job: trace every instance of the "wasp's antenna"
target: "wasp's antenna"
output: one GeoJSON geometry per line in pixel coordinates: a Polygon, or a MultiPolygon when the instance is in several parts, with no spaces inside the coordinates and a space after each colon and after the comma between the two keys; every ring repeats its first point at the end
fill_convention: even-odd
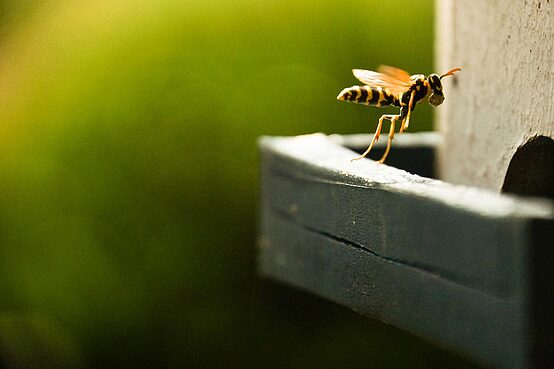
{"type": "Polygon", "coordinates": [[[450,70],[444,74],[440,76],[440,79],[444,78],[442,77],[450,76],[454,76],[455,73],[461,71],[461,68],[455,68],[450,70]]]}

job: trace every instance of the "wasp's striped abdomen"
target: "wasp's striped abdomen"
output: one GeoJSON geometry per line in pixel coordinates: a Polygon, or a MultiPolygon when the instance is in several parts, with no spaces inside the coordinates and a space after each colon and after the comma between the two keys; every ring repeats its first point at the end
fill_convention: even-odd
{"type": "Polygon", "coordinates": [[[364,85],[365,86],[354,86],[344,89],[337,97],[338,100],[352,102],[366,105],[370,105],[380,107],[392,105],[399,107],[401,106],[400,100],[386,89],[364,85]]]}

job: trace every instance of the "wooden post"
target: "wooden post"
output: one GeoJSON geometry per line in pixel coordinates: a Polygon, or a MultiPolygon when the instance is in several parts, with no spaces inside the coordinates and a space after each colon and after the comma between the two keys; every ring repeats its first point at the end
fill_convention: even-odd
{"type": "Polygon", "coordinates": [[[437,0],[436,39],[437,71],[442,72],[460,65],[463,69],[458,78],[445,80],[445,93],[447,101],[438,110],[438,121],[443,140],[439,155],[439,170],[441,179],[454,183],[475,185],[497,190],[501,189],[510,161],[518,148],[534,136],[554,137],[554,0],[505,1],[485,0],[437,0]]]}

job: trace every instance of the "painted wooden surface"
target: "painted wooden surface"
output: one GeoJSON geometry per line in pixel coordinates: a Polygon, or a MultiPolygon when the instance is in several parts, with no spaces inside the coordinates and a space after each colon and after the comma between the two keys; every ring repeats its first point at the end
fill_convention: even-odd
{"type": "MultiPolygon", "coordinates": [[[[316,134],[289,138],[264,138],[260,141],[262,192],[259,267],[262,274],[328,298],[370,317],[384,321],[427,338],[441,345],[473,358],[476,362],[500,368],[544,368],[552,349],[554,325],[548,311],[554,310],[550,289],[554,280],[551,266],[554,262],[554,211],[551,202],[513,197],[475,188],[453,185],[419,176],[369,160],[349,162],[356,153],[340,145],[356,140],[316,134]]],[[[397,141],[394,150],[402,150],[402,144],[397,141]]]]}
{"type": "Polygon", "coordinates": [[[460,65],[463,69],[456,80],[450,79],[444,81],[446,101],[438,110],[438,127],[443,135],[443,144],[440,150],[440,177],[448,182],[475,185],[500,190],[511,158],[519,147],[532,137],[538,135],[554,138],[554,0],[505,1],[487,0],[436,0],[436,41],[437,71],[444,71],[460,65]]]}

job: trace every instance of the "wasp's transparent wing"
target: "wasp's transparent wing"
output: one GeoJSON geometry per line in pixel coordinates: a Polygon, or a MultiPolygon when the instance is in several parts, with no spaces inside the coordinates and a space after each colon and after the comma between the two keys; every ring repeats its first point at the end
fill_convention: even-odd
{"type": "Polygon", "coordinates": [[[409,73],[401,69],[395,67],[384,65],[382,65],[378,67],[377,71],[380,73],[384,74],[393,78],[401,82],[409,84],[411,83],[411,77],[409,73]]]}
{"type": "Polygon", "coordinates": [[[366,70],[358,69],[354,69],[353,72],[354,76],[363,83],[369,86],[374,87],[380,87],[388,90],[394,94],[398,94],[405,91],[410,87],[411,83],[409,76],[407,81],[400,80],[388,74],[382,73],[366,70]]]}

